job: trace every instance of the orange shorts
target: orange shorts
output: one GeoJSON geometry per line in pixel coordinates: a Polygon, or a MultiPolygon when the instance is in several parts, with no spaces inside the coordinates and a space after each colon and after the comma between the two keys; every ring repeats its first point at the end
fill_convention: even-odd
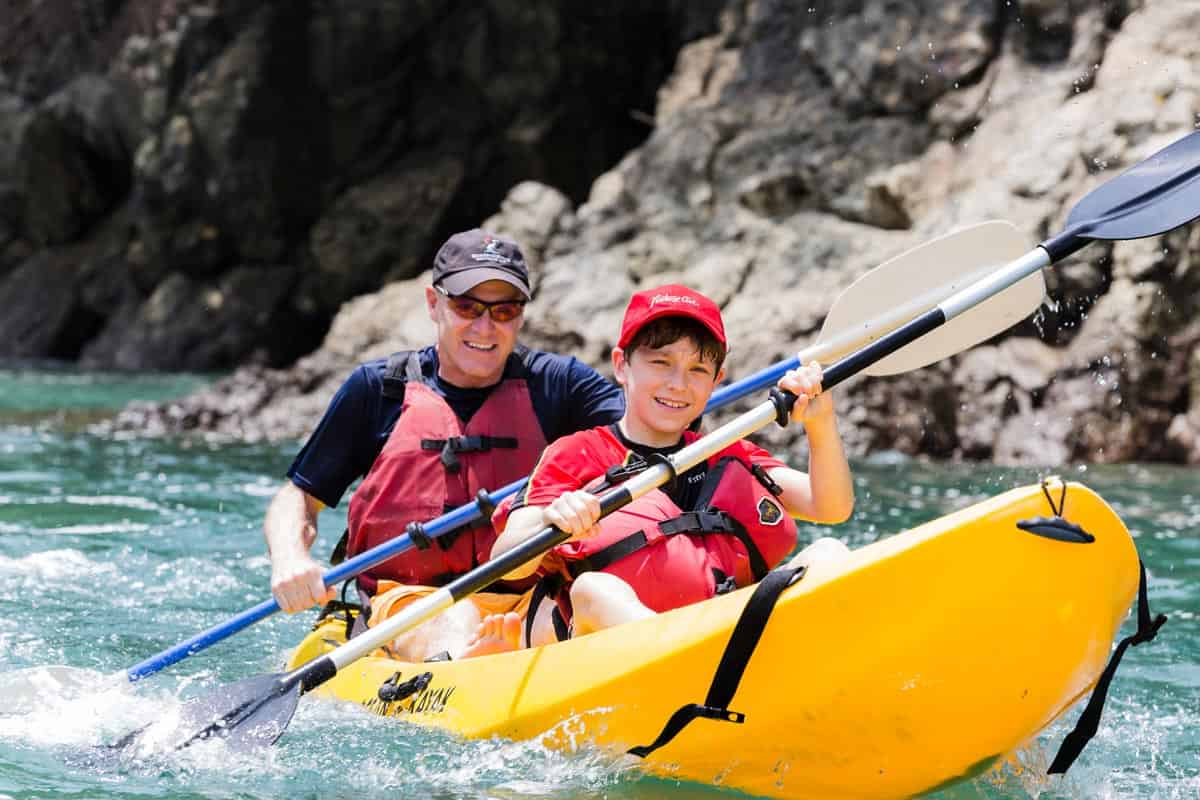
{"type": "MultiPolygon", "coordinates": [[[[437,587],[418,585],[407,585],[387,580],[378,581],[377,593],[371,598],[371,612],[367,627],[373,627],[381,623],[418,599],[429,595],[436,591],[437,587]]],[[[478,592],[463,600],[474,604],[482,617],[510,612],[515,612],[524,617],[529,607],[532,595],[532,588],[521,594],[508,594],[485,592],[478,592]]]]}

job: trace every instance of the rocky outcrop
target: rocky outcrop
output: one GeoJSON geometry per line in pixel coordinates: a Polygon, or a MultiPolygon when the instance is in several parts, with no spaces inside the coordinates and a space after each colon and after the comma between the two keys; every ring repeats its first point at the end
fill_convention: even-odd
{"type": "MultiPolygon", "coordinates": [[[[854,277],[890,256],[955,227],[992,218],[1010,219],[1034,241],[1061,229],[1069,208],[1092,188],[1194,128],[1200,82],[1194,72],[1200,9],[1166,0],[1008,4],[970,0],[799,6],[772,0],[730,0],[721,11],[719,27],[687,41],[659,90],[649,138],[578,192],[531,169],[502,197],[479,198],[469,223],[484,222],[523,240],[537,266],[537,292],[522,336],[531,344],[570,351],[603,366],[629,292],[650,282],[686,281],[721,301],[735,346],[730,362],[736,378],[784,357],[814,337],[833,299],[854,277]]],[[[846,438],[855,454],[888,450],[939,457],[1056,464],[1078,459],[1200,461],[1200,325],[1195,324],[1200,233],[1185,229],[1150,241],[1094,245],[1046,273],[1053,304],[1000,339],[907,375],[847,382],[841,403],[846,438]]],[[[320,291],[331,286],[333,297],[364,291],[369,281],[349,263],[359,258],[396,282],[343,306],[320,347],[288,370],[246,368],[193,397],[166,406],[130,408],[119,424],[147,430],[205,430],[240,436],[295,436],[309,430],[335,387],[358,360],[430,340],[420,293],[429,248],[388,217],[440,218],[448,187],[469,180],[469,162],[431,157],[419,148],[415,157],[374,164],[330,199],[308,229],[297,297],[303,309],[333,307],[320,291]],[[419,186],[424,202],[397,197],[399,186],[419,186]]],[[[777,431],[774,443],[804,449],[795,432],[777,431]]],[[[357,145],[370,153],[379,137],[357,145]]]]}
{"type": "Polygon", "coordinates": [[[284,365],[317,346],[344,301],[421,272],[448,232],[473,225],[496,208],[513,184],[526,177],[554,184],[580,201],[593,179],[646,137],[656,89],[669,71],[680,44],[715,30],[719,0],[608,3],[592,8],[539,0],[360,2],[348,6],[303,2],[129,0],[114,2],[16,2],[0,29],[0,295],[61,310],[38,321],[35,307],[19,307],[3,327],[23,333],[0,341],[0,357],[75,358],[86,366],[134,369],[221,369],[247,362],[284,365]],[[59,282],[27,280],[53,261],[59,282]]]}

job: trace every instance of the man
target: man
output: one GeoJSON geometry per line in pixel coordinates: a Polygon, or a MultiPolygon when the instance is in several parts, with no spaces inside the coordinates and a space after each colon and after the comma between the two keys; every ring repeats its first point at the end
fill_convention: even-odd
{"type": "MultiPolygon", "coordinates": [[[[578,360],[517,347],[517,338],[531,293],[526,261],[515,241],[477,229],[453,235],[438,251],[425,296],[437,336],[435,345],[360,365],[336,393],[322,420],[289,469],[287,481],[268,507],[264,527],[272,564],[272,590],[282,609],[292,613],[330,600],[334,593],[323,585],[321,565],[308,552],[317,536],[317,517],[322,507],[336,506],[353,480],[366,476],[350,501],[347,556],[352,556],[473,499],[480,489],[492,490],[528,475],[546,443],[566,434],[617,420],[623,411],[621,391],[578,360]]],[[[359,590],[369,597],[385,585],[441,585],[487,559],[496,535],[486,519],[479,527],[447,534],[361,574],[359,590]]],[[[414,641],[408,656],[421,657],[442,642],[432,633],[429,640],[414,641]]],[[[456,621],[470,634],[478,620],[470,604],[459,604],[470,618],[456,621]]]]}

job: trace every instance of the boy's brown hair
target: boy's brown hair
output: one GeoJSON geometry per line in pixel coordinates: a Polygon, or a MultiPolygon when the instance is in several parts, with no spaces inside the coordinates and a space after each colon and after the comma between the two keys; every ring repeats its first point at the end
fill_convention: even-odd
{"type": "Polygon", "coordinates": [[[678,316],[668,316],[656,319],[641,327],[633,336],[624,349],[627,361],[639,347],[658,348],[667,346],[685,338],[689,339],[697,346],[702,360],[712,362],[714,366],[714,377],[719,374],[727,354],[726,348],[705,325],[690,317],[678,316]]]}

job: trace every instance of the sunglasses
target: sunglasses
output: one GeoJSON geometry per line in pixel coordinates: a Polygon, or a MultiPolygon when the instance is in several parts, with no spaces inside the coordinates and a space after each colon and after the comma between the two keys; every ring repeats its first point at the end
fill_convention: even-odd
{"type": "Polygon", "coordinates": [[[485,312],[490,314],[492,320],[497,323],[504,323],[511,322],[522,314],[527,300],[484,301],[468,295],[452,295],[441,286],[434,286],[436,290],[445,297],[452,311],[459,316],[466,319],[479,319],[485,312]]]}

